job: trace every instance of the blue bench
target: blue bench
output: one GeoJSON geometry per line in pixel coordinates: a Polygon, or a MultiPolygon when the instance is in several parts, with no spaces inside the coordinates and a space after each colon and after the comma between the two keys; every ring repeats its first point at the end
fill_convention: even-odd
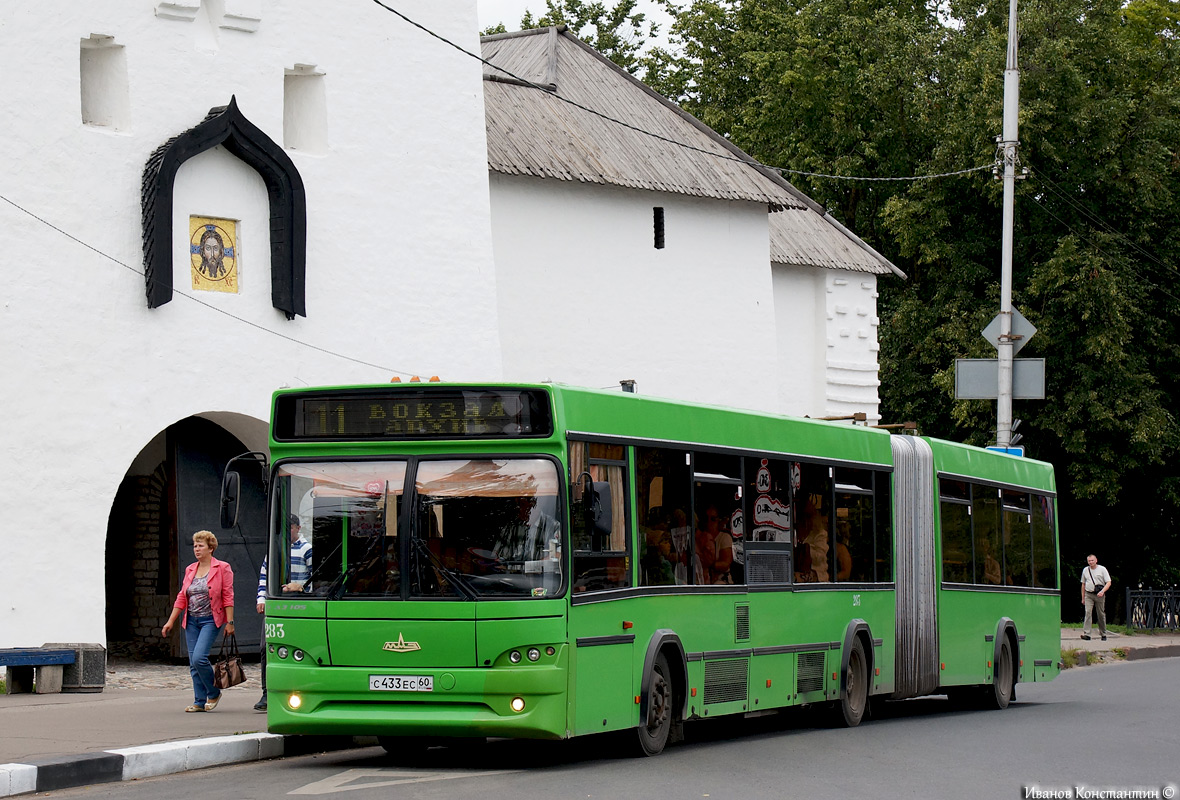
{"type": "Polygon", "coordinates": [[[14,648],[0,649],[0,666],[6,667],[6,694],[33,692],[35,683],[35,691],[40,694],[61,692],[64,666],[75,664],[76,652],[70,649],[35,648],[14,648]]]}

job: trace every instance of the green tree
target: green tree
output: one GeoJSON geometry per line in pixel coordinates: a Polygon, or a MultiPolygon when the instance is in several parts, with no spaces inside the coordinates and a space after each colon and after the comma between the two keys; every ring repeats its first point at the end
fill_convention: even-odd
{"type": "MultiPolygon", "coordinates": [[[[1087,551],[1095,551],[1128,582],[1180,579],[1180,470],[1176,464],[1180,430],[1173,408],[1179,395],[1180,244],[1180,3],[1175,0],[1030,0],[1020,3],[1021,157],[1031,174],[1018,185],[1013,301],[1040,330],[1020,356],[1047,357],[1049,384],[1045,402],[1016,402],[1031,453],[1057,464],[1065,580],[1068,585],[1087,551]]],[[[806,172],[885,177],[937,174],[990,163],[1001,124],[1008,4],[1002,0],[921,5],[865,0],[695,0],[673,12],[673,42],[683,49],[648,78],[763,162],[806,172]]],[[[982,444],[994,440],[994,403],[953,400],[953,358],[995,356],[979,332],[998,311],[1001,188],[987,173],[899,185],[786,175],[910,275],[909,281],[880,281],[882,412],[891,419],[916,419],[927,434],[982,444]]]]}
{"type": "MultiPolygon", "coordinates": [[[[546,0],[546,12],[537,17],[528,9],[520,21],[520,29],[525,30],[562,25],[566,25],[571,33],[632,74],[640,71],[644,65],[643,49],[659,32],[658,25],[648,20],[646,14],[635,10],[638,0],[620,0],[609,6],[603,2],[584,2],[580,0],[546,0]]],[[[507,32],[504,23],[483,30],[483,36],[507,32]]]]}
{"type": "MultiPolygon", "coordinates": [[[[651,79],[660,91],[678,93],[677,99],[690,111],[765,162],[798,171],[849,175],[910,175],[933,143],[925,118],[925,84],[932,72],[940,28],[922,4],[873,0],[777,0],[773,2],[733,2],[729,0],[697,0],[686,9],[674,10],[673,42],[682,48],[681,58],[651,79]]],[[[899,189],[886,183],[840,183],[791,173],[788,177],[809,195],[839,212],[840,219],[872,238],[885,202],[899,189]]]]}

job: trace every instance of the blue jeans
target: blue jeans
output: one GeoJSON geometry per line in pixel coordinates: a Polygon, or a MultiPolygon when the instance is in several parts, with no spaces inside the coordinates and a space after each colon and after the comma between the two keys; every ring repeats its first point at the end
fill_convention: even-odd
{"type": "Polygon", "coordinates": [[[212,616],[198,618],[189,617],[185,628],[186,640],[189,656],[189,661],[194,691],[194,704],[203,708],[207,700],[213,700],[219,698],[221,691],[214,686],[214,673],[208,656],[220,630],[212,616]]]}

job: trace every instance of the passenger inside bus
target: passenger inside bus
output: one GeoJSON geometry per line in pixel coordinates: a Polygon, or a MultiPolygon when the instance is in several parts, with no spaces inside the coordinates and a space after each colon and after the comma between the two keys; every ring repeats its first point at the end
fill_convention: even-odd
{"type": "Polygon", "coordinates": [[[983,584],[1000,585],[1002,582],[1002,575],[1000,563],[993,554],[993,545],[989,538],[982,539],[984,569],[983,572],[983,584]]]}
{"type": "Polygon", "coordinates": [[[698,527],[695,535],[697,578],[697,584],[728,584],[733,582],[730,571],[733,561],[732,536],[721,529],[721,517],[716,505],[708,504],[698,516],[698,527]]]}
{"type": "Polygon", "coordinates": [[[851,575],[853,563],[848,545],[851,537],[850,530],[850,523],[846,520],[840,520],[837,524],[836,559],[837,565],[836,581],[847,581],[851,575]]]}
{"type": "Polygon", "coordinates": [[[669,520],[661,506],[649,509],[646,525],[642,528],[644,548],[641,557],[642,581],[643,585],[675,585],[674,552],[669,520]]]}
{"type": "Polygon", "coordinates": [[[798,542],[796,559],[797,565],[796,582],[827,582],[831,579],[829,572],[829,554],[830,546],[827,516],[822,513],[819,499],[811,494],[805,503],[799,528],[800,536],[798,542]]]}

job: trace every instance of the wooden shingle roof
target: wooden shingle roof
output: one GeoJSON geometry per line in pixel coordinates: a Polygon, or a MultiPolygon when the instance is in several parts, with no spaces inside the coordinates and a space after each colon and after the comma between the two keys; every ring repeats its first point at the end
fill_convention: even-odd
{"type": "Polygon", "coordinates": [[[876,274],[892,274],[905,278],[905,273],[827,214],[818,204],[814,209],[786,209],[769,215],[771,263],[778,264],[847,270],[876,274]]]}
{"type": "Polygon", "coordinates": [[[504,174],[525,175],[723,199],[762,202],[773,208],[802,207],[797,198],[757,167],[732,159],[749,159],[739,149],[571,35],[551,27],[483,38],[483,58],[534,84],[556,88],[553,92],[527,86],[486,65],[484,86],[489,167],[504,174]],[[633,127],[618,124],[565,101],[593,109],[633,127]],[[679,141],[704,152],[672,144],[679,141]]]}
{"type": "Polygon", "coordinates": [[[495,172],[713,198],[765,203],[771,212],[771,262],[905,275],[830,217],[814,202],[774,171],[764,167],[720,135],[561,28],[544,28],[483,37],[482,42],[484,65],[484,90],[489,168],[495,172]]]}

